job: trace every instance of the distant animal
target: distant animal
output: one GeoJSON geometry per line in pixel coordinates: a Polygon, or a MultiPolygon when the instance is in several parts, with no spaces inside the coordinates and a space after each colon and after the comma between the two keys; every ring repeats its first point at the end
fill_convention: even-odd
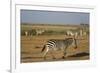
{"type": "Polygon", "coordinates": [[[74,33],[71,31],[66,31],[66,35],[70,36],[74,36],[74,33]]]}
{"type": "Polygon", "coordinates": [[[44,30],[36,30],[36,35],[40,35],[44,32],[46,31],[44,30]]]}
{"type": "Polygon", "coordinates": [[[28,31],[25,31],[25,36],[28,36],[28,31]]]}
{"type": "Polygon", "coordinates": [[[75,31],[77,32],[70,31],[66,31],[66,35],[68,36],[77,37],[79,33],[80,32],[75,31]]]}
{"type": "MultiPolygon", "coordinates": [[[[43,48],[41,52],[45,51],[43,55],[43,56],[45,59],[47,54],[50,50],[53,51],[62,50],[63,52],[63,57],[61,58],[65,58],[67,52],[66,51],[69,46],[74,46],[75,50],[77,47],[77,43],[75,38],[67,38],[65,39],[51,39],[47,41],[43,48]]],[[[55,58],[52,51],[51,54],[53,58],[54,60],[55,58]]]]}

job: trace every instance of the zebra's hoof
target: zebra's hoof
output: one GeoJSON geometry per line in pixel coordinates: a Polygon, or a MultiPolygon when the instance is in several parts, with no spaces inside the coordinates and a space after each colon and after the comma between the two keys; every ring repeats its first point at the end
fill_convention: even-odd
{"type": "Polygon", "coordinates": [[[63,56],[62,59],[65,59],[65,56],[63,56]]]}

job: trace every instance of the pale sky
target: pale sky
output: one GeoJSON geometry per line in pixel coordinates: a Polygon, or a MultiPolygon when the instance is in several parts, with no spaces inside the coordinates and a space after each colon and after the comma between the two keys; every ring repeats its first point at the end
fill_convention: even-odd
{"type": "Polygon", "coordinates": [[[61,12],[51,11],[47,11],[33,10],[21,10],[21,23],[33,23],[48,24],[78,24],[82,23],[89,24],[89,13],[84,13],[80,12],[82,13],[78,12],[61,12]]]}

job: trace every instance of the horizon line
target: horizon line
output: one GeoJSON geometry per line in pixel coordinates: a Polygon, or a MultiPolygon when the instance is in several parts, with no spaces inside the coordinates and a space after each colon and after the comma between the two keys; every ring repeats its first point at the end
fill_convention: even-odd
{"type": "Polygon", "coordinates": [[[71,24],[67,23],[69,24],[65,24],[53,23],[31,23],[25,22],[21,22],[21,24],[25,24],[28,25],[26,24],[35,25],[79,25],[83,24],[90,25],[86,23],[75,24],[71,24]]]}

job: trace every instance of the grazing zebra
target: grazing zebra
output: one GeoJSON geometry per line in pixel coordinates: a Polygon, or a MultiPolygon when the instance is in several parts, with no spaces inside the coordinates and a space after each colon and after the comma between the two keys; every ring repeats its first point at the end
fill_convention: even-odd
{"type": "Polygon", "coordinates": [[[66,31],[66,34],[67,36],[78,37],[78,32],[66,31]]]}
{"type": "Polygon", "coordinates": [[[74,36],[74,33],[72,31],[68,31],[67,30],[66,35],[70,36],[74,36]]]}
{"type": "Polygon", "coordinates": [[[62,58],[64,58],[66,54],[66,49],[70,46],[74,46],[75,50],[77,47],[77,43],[75,38],[67,38],[65,39],[54,39],[48,40],[46,44],[44,46],[41,52],[45,51],[44,52],[44,53],[43,57],[46,58],[47,53],[51,50],[52,50],[51,53],[52,56],[55,60],[55,57],[53,55],[53,51],[62,50],[64,55],[63,56],[62,58]]]}
{"type": "Polygon", "coordinates": [[[44,32],[46,31],[44,30],[36,30],[36,35],[40,35],[44,32]]]}

